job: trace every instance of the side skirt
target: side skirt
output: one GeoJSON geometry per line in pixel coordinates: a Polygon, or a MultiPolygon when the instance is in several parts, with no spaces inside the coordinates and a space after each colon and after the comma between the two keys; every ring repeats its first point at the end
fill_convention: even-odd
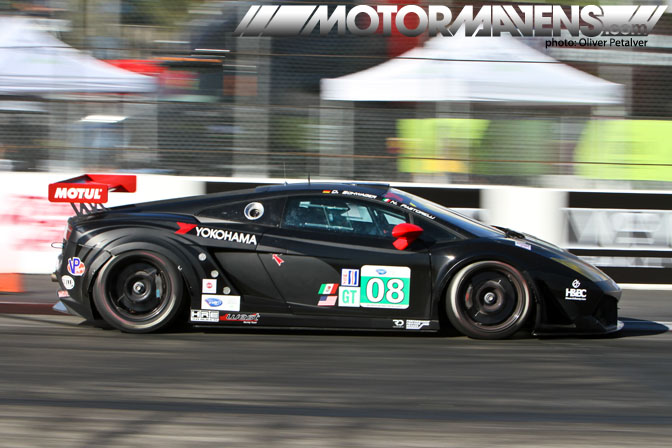
{"type": "Polygon", "coordinates": [[[400,318],[396,319],[386,318],[359,318],[336,316],[324,316],[298,315],[274,313],[260,313],[220,311],[191,309],[189,323],[196,326],[239,327],[288,328],[331,329],[406,331],[410,332],[427,331],[437,331],[441,328],[438,320],[400,318]]]}

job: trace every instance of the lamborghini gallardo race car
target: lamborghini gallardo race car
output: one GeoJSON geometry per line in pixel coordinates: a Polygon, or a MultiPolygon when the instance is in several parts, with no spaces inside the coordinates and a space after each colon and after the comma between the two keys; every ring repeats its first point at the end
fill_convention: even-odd
{"type": "Polygon", "coordinates": [[[621,293],[616,283],[601,271],[564,250],[540,239],[508,229],[488,226],[416,196],[383,184],[309,183],[264,186],[246,190],[107,208],[100,204],[106,200],[108,191],[135,191],[134,176],[86,175],[50,186],[50,201],[72,202],[77,214],[69,219],[54,278],[59,282],[62,305],[71,313],[133,333],[153,332],[181,322],[202,326],[283,327],[403,331],[410,332],[452,329],[473,338],[500,339],[524,330],[536,334],[603,334],[617,331],[622,325],[617,318],[617,306],[621,293]]]}

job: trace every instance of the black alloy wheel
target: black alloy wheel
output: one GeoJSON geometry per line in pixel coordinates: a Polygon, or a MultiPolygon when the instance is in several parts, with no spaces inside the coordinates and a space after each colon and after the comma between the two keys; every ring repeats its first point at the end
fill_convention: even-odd
{"type": "Polygon", "coordinates": [[[502,339],[510,337],[522,328],[530,315],[531,305],[531,297],[530,290],[522,274],[511,265],[497,261],[481,261],[469,265],[460,270],[451,281],[448,288],[446,300],[446,310],[450,321],[457,330],[470,337],[480,339],[502,339]]]}
{"type": "Polygon", "coordinates": [[[105,321],[114,327],[127,332],[140,333],[151,332],[170,325],[181,308],[183,287],[181,277],[174,264],[161,255],[153,252],[137,250],[116,256],[106,264],[98,276],[94,285],[93,296],[96,307],[105,321]]]}

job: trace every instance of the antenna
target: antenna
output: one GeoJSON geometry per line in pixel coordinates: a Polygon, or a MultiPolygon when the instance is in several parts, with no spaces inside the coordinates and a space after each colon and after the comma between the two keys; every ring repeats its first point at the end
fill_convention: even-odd
{"type": "Polygon", "coordinates": [[[288,185],[286,173],[286,164],[283,160],[283,171],[285,183],[285,185],[288,185]]]}
{"type": "Polygon", "coordinates": [[[308,172],[308,182],[309,186],[311,181],[310,180],[310,172],[308,172]]]}

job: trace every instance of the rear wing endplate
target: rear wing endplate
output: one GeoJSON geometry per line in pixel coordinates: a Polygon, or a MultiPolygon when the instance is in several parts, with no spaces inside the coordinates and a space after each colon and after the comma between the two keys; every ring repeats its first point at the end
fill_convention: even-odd
{"type": "Polygon", "coordinates": [[[89,214],[106,209],[102,204],[107,203],[109,191],[118,192],[127,192],[131,193],[136,191],[136,175],[96,174],[84,174],[84,175],[58,182],[50,184],[48,197],[50,202],[69,202],[78,216],[89,214]]]}

